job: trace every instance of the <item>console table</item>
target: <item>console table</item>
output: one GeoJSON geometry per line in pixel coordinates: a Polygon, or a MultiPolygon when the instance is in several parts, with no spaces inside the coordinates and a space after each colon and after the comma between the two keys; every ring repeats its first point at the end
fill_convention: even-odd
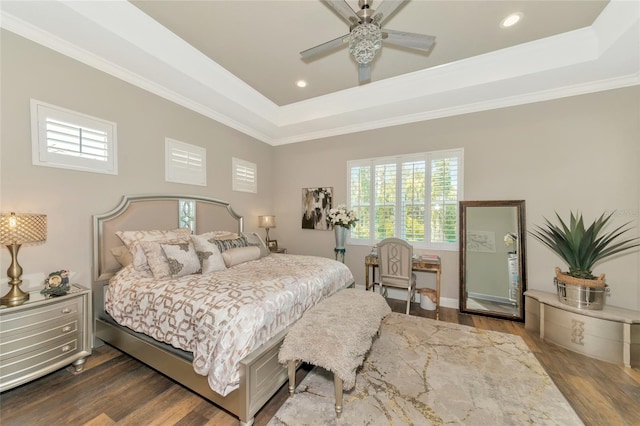
{"type": "MultiPolygon", "coordinates": [[[[435,259],[424,259],[417,257],[413,258],[412,270],[419,272],[431,272],[436,273],[436,319],[439,319],[440,300],[441,268],[441,263],[439,258],[435,259]]],[[[369,276],[369,270],[371,267],[372,273],[372,282],[375,282],[375,270],[378,266],[378,257],[375,255],[367,255],[365,258],[365,289],[368,291],[370,287],[369,276]]]]}
{"type": "Polygon", "coordinates": [[[527,290],[525,294],[525,329],[538,332],[541,338],[573,351],[594,358],[628,367],[640,367],[640,312],[612,306],[605,305],[603,310],[589,310],[575,308],[560,302],[556,294],[535,290],[527,290]]]}

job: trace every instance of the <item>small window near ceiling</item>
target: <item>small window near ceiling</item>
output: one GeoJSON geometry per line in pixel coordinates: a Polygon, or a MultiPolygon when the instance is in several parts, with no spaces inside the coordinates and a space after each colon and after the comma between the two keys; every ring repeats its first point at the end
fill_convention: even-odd
{"type": "Polygon", "coordinates": [[[170,182],[195,185],[206,186],[206,149],[201,147],[168,138],[165,138],[165,181],[170,182]]]}
{"type": "Polygon", "coordinates": [[[257,164],[236,158],[232,158],[232,187],[233,191],[247,192],[252,193],[257,193],[257,164]]]}
{"type": "Polygon", "coordinates": [[[117,175],[116,123],[105,120],[32,99],[31,104],[32,150],[32,163],[36,165],[117,175]]]}

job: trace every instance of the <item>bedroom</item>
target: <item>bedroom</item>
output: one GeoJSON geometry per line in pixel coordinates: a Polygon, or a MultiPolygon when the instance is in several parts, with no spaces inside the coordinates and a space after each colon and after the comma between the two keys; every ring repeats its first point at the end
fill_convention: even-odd
{"type": "MultiPolygon", "coordinates": [[[[290,253],[332,257],[333,233],[299,229],[300,189],[314,186],[333,187],[335,200],[346,201],[346,160],[463,147],[465,155],[464,199],[526,199],[528,224],[534,224],[556,211],[580,210],[586,215],[595,215],[605,210],[618,210],[637,222],[640,205],[640,124],[640,91],[638,81],[626,87],[501,108],[276,146],[270,145],[167,100],[3,29],[2,34],[2,126],[0,202],[3,209],[47,213],[49,226],[46,244],[21,249],[20,262],[24,269],[25,288],[39,288],[46,273],[64,268],[75,272],[75,282],[91,282],[91,215],[109,211],[124,194],[177,193],[212,196],[228,201],[246,218],[246,230],[264,233],[258,228],[257,217],[263,214],[277,215],[277,227],[269,232],[290,253]],[[29,105],[31,97],[118,123],[118,176],[86,173],[32,165],[29,105]],[[164,143],[165,136],[207,147],[207,187],[194,187],[164,182],[164,143]],[[230,181],[232,156],[256,163],[259,171],[258,194],[234,193],[230,181]]],[[[608,304],[640,310],[640,254],[635,253],[607,263],[608,278],[616,284],[608,304]]],[[[557,260],[542,247],[530,242],[528,256],[530,288],[553,290],[549,279],[557,260]]],[[[457,308],[458,290],[458,252],[440,252],[443,265],[443,306],[457,308]]],[[[348,246],[345,262],[360,285],[364,280],[363,259],[371,247],[348,246]]],[[[0,270],[5,271],[10,261],[7,250],[2,249],[0,270]]]]}

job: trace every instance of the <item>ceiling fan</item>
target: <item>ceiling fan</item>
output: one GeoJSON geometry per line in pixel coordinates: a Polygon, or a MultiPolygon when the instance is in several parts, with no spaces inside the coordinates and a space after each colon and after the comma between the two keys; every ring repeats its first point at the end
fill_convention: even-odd
{"type": "Polygon", "coordinates": [[[368,82],[371,77],[371,62],[382,45],[382,41],[400,46],[427,51],[432,47],[435,41],[434,36],[384,29],[380,29],[383,22],[390,17],[397,8],[408,0],[383,0],[377,10],[371,9],[372,0],[359,0],[358,4],[361,9],[356,13],[345,0],[323,0],[350,24],[350,33],[306,50],[300,52],[303,59],[308,59],[336,48],[343,45],[348,44],[350,52],[358,64],[359,68],[359,83],[368,82]]]}

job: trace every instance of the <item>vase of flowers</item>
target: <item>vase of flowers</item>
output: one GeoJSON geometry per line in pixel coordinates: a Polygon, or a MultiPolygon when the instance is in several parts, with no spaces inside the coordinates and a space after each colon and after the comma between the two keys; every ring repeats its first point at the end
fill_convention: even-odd
{"type": "Polygon", "coordinates": [[[333,227],[336,241],[336,249],[344,249],[347,234],[350,228],[354,226],[358,220],[356,214],[353,210],[347,210],[346,205],[342,204],[329,210],[327,221],[328,224],[333,227]]]}
{"type": "Polygon", "coordinates": [[[507,233],[504,237],[504,241],[509,251],[509,254],[517,254],[517,236],[515,233],[509,232],[511,233],[507,233]]]}

